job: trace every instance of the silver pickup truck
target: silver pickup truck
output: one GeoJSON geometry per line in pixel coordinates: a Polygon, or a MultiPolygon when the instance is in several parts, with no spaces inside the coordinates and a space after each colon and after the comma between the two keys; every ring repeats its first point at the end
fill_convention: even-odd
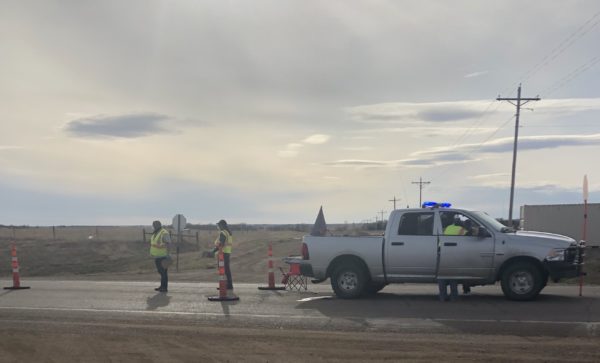
{"type": "Polygon", "coordinates": [[[389,283],[434,283],[439,279],[455,279],[468,286],[487,285],[500,281],[504,295],[510,300],[534,300],[550,279],[556,282],[563,278],[578,277],[582,272],[585,244],[565,236],[541,232],[517,231],[505,226],[483,212],[445,208],[435,205],[430,208],[394,210],[390,215],[384,236],[352,237],[329,236],[325,237],[304,236],[302,247],[302,255],[299,259],[302,274],[313,278],[313,282],[320,282],[330,278],[332,288],[339,298],[356,298],[366,294],[375,294],[389,283]]]}

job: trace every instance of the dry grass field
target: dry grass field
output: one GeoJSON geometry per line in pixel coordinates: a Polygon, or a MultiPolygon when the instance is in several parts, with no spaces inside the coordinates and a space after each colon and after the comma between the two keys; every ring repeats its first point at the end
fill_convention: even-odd
{"type": "MultiPolygon", "coordinates": [[[[148,281],[152,281],[158,278],[153,261],[149,255],[149,236],[143,242],[143,230],[150,231],[150,227],[135,226],[99,227],[72,226],[68,227],[50,227],[0,228],[0,276],[11,277],[10,246],[14,240],[17,247],[22,279],[33,278],[88,279],[148,281]]],[[[267,274],[267,252],[269,243],[272,243],[276,272],[278,267],[287,268],[281,258],[292,255],[299,255],[303,231],[262,229],[256,230],[237,230],[233,230],[235,244],[232,259],[232,269],[235,282],[265,282],[267,274]]],[[[179,260],[177,273],[175,263],[170,269],[170,281],[217,281],[214,258],[202,258],[202,252],[210,249],[217,234],[216,230],[191,230],[179,246],[179,260]]],[[[589,249],[587,254],[586,269],[588,276],[585,283],[600,284],[600,249],[589,249]]],[[[349,234],[364,234],[366,231],[354,231],[349,234]]],[[[276,280],[282,276],[277,271],[276,280]]]]}
{"type": "MultiPolygon", "coordinates": [[[[120,227],[56,227],[53,235],[52,227],[41,227],[21,228],[14,230],[6,228],[0,229],[0,276],[11,276],[10,255],[10,245],[14,241],[17,247],[21,277],[79,279],[155,280],[157,276],[152,258],[149,255],[149,234],[143,242],[143,226],[120,227]]],[[[261,230],[233,231],[235,245],[232,257],[232,267],[235,282],[260,282],[266,280],[267,254],[268,244],[272,242],[276,268],[286,266],[281,260],[284,256],[299,255],[302,232],[261,230]]],[[[215,259],[202,257],[202,252],[210,249],[217,234],[216,230],[202,230],[187,232],[179,246],[178,273],[174,262],[170,270],[170,280],[175,281],[216,281],[216,272],[215,259]]],[[[173,247],[171,252],[175,260],[176,251],[173,247]]],[[[145,227],[146,232],[150,231],[150,227],[145,227]]]]}

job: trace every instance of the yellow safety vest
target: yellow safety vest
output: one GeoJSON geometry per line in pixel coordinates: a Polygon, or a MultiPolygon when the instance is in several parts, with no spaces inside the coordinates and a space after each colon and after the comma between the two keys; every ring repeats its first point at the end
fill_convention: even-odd
{"type": "Polygon", "coordinates": [[[156,257],[163,257],[168,255],[167,245],[163,241],[163,236],[169,232],[163,228],[158,232],[152,235],[151,240],[150,255],[156,257]]]}
{"type": "Polygon", "coordinates": [[[447,226],[444,231],[444,235],[462,235],[464,234],[464,230],[463,227],[452,224],[452,225],[447,226]]]}
{"type": "Polygon", "coordinates": [[[218,247],[220,244],[220,235],[221,233],[225,235],[226,239],[223,249],[223,253],[229,253],[229,255],[232,251],[232,244],[233,240],[231,234],[230,234],[225,230],[220,230],[220,233],[216,240],[214,241],[214,245],[218,247]]]}

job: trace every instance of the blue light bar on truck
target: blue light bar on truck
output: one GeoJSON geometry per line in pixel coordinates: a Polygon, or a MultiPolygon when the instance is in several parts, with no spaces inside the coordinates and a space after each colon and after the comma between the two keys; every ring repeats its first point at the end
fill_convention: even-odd
{"type": "Polygon", "coordinates": [[[451,207],[451,203],[446,202],[440,203],[429,201],[427,201],[422,204],[422,208],[449,208],[451,207]]]}

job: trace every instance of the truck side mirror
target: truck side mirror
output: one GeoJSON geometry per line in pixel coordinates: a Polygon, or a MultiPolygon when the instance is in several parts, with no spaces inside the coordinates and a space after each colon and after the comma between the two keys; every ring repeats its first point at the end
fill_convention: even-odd
{"type": "Polygon", "coordinates": [[[487,229],[485,227],[481,226],[480,225],[478,232],[478,236],[479,238],[483,238],[490,237],[491,236],[487,229]]]}

